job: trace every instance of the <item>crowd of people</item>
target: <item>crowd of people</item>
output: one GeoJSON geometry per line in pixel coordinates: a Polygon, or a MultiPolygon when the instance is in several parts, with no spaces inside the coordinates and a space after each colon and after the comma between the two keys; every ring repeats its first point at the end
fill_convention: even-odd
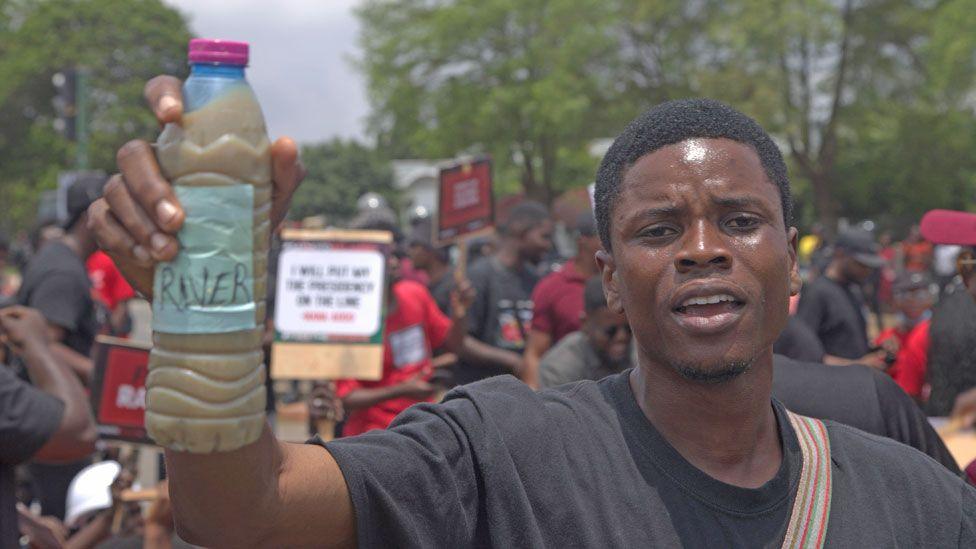
{"type": "MultiPolygon", "coordinates": [[[[664,103],[638,118],[617,138],[599,169],[593,207],[568,225],[555,223],[545,205],[526,199],[496,220],[494,236],[463,252],[436,243],[430,216],[403,219],[383,201],[369,201],[345,227],[392,232],[396,246],[389,257],[381,379],[322,381],[307,396],[309,415],[338,421],[304,446],[278,442],[269,428],[258,442],[232,453],[201,456],[167,450],[166,480],[142,498],[134,496],[132,459],[117,447],[99,443],[89,402],[96,334],[127,335],[133,324],[126,304],[140,294],[151,298],[151,263],[176,251],[152,247],[155,235],[174,231],[156,218],[156,200],[172,196],[150,155],[129,158],[107,194],[105,177],[80,178],[67,191],[65,221],[38,224],[32,254],[16,275],[5,263],[9,245],[0,241],[0,286],[5,294],[0,326],[0,547],[172,546],[176,525],[188,541],[206,546],[289,546],[357,542],[362,546],[637,546],[770,546],[781,540],[827,540],[833,545],[976,546],[976,493],[927,417],[947,415],[971,426],[976,417],[976,217],[953,215],[954,230],[947,231],[939,211],[898,244],[858,227],[796,234],[786,167],[772,139],[752,120],[721,103],[699,100],[664,103]],[[571,232],[574,250],[561,259],[552,241],[556,229],[571,232]]],[[[288,141],[277,154],[277,203],[286,205],[303,172],[288,141]]],[[[179,91],[156,87],[149,98],[162,122],[179,91]]]]}

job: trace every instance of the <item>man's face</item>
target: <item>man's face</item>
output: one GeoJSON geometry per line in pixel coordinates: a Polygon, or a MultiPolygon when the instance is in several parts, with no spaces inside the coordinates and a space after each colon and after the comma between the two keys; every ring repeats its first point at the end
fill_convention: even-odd
{"type": "Polygon", "coordinates": [[[726,139],[693,139],[659,149],[639,159],[625,174],[611,217],[612,255],[602,251],[599,255],[610,310],[627,314],[643,360],[670,365],[688,379],[713,382],[731,379],[746,369],[762,351],[768,351],[786,324],[789,296],[799,292],[800,282],[796,259],[796,229],[785,229],[778,188],[768,179],[756,153],[750,146],[726,139]]]}
{"type": "Polygon", "coordinates": [[[625,315],[613,312],[608,307],[587,313],[583,329],[592,345],[601,359],[609,362],[612,367],[621,364],[628,359],[630,343],[632,338],[630,326],[625,315]]]}
{"type": "Polygon", "coordinates": [[[843,270],[845,278],[850,282],[858,284],[861,284],[868,280],[874,272],[875,269],[862,263],[850,256],[845,257],[843,270]]]}
{"type": "Polygon", "coordinates": [[[601,249],[601,244],[598,236],[584,236],[580,235],[577,240],[577,244],[578,254],[583,257],[592,262],[594,259],[596,252],[601,249]]]}
{"type": "Polygon", "coordinates": [[[551,221],[547,219],[541,223],[525,231],[522,238],[520,247],[522,256],[532,262],[539,262],[543,257],[552,247],[552,239],[553,225],[551,221]]]}
{"type": "Polygon", "coordinates": [[[421,244],[411,243],[407,249],[407,255],[415,268],[422,270],[429,268],[431,254],[430,250],[421,244]]]}
{"type": "Polygon", "coordinates": [[[919,288],[897,292],[894,296],[895,304],[899,311],[907,318],[914,321],[921,317],[934,305],[934,294],[927,288],[919,288]]]}

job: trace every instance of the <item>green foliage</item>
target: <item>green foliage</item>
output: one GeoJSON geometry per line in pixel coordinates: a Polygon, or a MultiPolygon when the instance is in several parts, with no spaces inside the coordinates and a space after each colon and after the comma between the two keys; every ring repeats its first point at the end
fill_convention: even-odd
{"type": "Polygon", "coordinates": [[[390,162],[376,151],[354,141],[334,140],[321,144],[304,146],[301,150],[302,160],[308,172],[304,182],[294,196],[289,214],[291,219],[301,219],[307,216],[326,215],[330,224],[342,223],[355,215],[357,197],[370,191],[383,195],[394,208],[397,204],[397,197],[393,184],[392,168],[390,162]]]}
{"type": "Polygon", "coordinates": [[[185,50],[190,34],[183,16],[158,0],[42,0],[34,1],[0,0],[0,195],[16,197],[15,201],[5,201],[0,226],[24,227],[32,223],[40,190],[55,187],[57,172],[74,167],[74,146],[54,131],[52,123],[56,116],[52,101],[56,92],[51,79],[53,74],[66,68],[79,67],[89,70],[90,124],[89,156],[91,168],[114,171],[115,150],[123,143],[132,138],[153,138],[158,129],[152,114],[143,106],[142,87],[148,79],[158,74],[180,75],[185,72],[185,50]]]}
{"type": "Polygon", "coordinates": [[[381,148],[396,157],[444,158],[463,153],[489,153],[493,158],[500,189],[511,188],[515,182],[529,195],[549,200],[557,190],[590,182],[597,161],[591,158],[581,170],[579,162],[563,162],[564,157],[579,158],[590,136],[601,136],[616,125],[603,111],[613,93],[605,87],[616,43],[609,31],[611,17],[602,0],[466,0],[444,1],[414,0],[367,0],[358,12],[363,24],[361,66],[366,74],[374,110],[371,123],[381,148]]]}

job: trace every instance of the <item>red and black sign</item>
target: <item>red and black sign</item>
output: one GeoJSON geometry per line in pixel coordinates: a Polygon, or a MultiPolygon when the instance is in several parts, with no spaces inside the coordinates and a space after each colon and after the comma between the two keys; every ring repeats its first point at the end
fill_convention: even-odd
{"type": "Polygon", "coordinates": [[[442,168],[440,172],[438,218],[436,239],[443,244],[456,241],[460,237],[492,228],[494,216],[491,164],[489,159],[483,158],[442,168]]]}
{"type": "Polygon", "coordinates": [[[92,397],[92,402],[98,431],[101,438],[148,444],[154,444],[147,436],[144,425],[146,378],[148,374],[149,347],[140,345],[121,339],[106,337],[99,337],[95,354],[95,367],[92,397]]]}

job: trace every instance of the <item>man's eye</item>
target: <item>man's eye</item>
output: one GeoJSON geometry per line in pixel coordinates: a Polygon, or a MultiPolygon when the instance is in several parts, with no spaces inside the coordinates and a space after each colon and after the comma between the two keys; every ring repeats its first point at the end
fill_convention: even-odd
{"type": "Polygon", "coordinates": [[[678,232],[674,228],[667,226],[656,226],[645,229],[641,234],[643,236],[653,238],[661,238],[669,236],[678,232]]]}
{"type": "Polygon", "coordinates": [[[751,216],[739,215],[741,216],[736,216],[728,220],[727,225],[734,229],[747,229],[755,227],[759,224],[759,219],[751,216]]]}

